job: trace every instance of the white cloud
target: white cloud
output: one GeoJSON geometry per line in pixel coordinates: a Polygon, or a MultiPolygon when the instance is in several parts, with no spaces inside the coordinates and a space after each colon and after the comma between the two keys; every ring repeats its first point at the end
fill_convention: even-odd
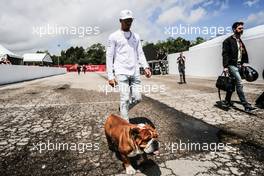
{"type": "Polygon", "coordinates": [[[188,23],[194,23],[198,21],[204,17],[207,13],[206,10],[200,7],[196,9],[191,11],[190,14],[189,18],[187,20],[188,23]]]}
{"type": "Polygon", "coordinates": [[[222,11],[228,8],[229,8],[229,0],[224,0],[223,2],[222,0],[219,10],[222,11]]]}
{"type": "Polygon", "coordinates": [[[222,1],[217,1],[217,4],[216,2],[215,6],[219,6],[220,7],[211,14],[214,16],[218,16],[219,15],[225,10],[229,8],[229,0],[226,0],[222,1]]]}
{"type": "Polygon", "coordinates": [[[259,0],[246,0],[243,4],[247,6],[251,7],[259,2],[259,0]]]}
{"type": "Polygon", "coordinates": [[[156,29],[152,29],[152,25],[148,20],[148,18],[151,14],[153,9],[157,7],[162,0],[146,0],[143,2],[139,0],[132,1],[116,0],[110,0],[106,1],[102,0],[91,1],[81,0],[42,0],[44,1],[26,0],[22,1],[16,0],[2,0],[0,3],[1,8],[0,13],[0,44],[1,44],[13,51],[22,54],[25,52],[40,50],[40,49],[47,50],[47,49],[53,53],[58,51],[57,44],[61,44],[61,49],[66,49],[64,47],[81,45],[85,48],[92,44],[97,42],[106,43],[107,38],[110,33],[118,29],[120,25],[118,19],[120,10],[127,8],[130,9],[134,12],[136,18],[134,28],[138,30],[137,32],[147,40],[153,38],[150,36],[158,36],[158,32],[156,29]],[[36,27],[48,26],[46,24],[60,26],[72,26],[76,27],[83,26],[98,26],[100,29],[100,34],[96,36],[87,36],[82,38],[72,35],[53,35],[41,37],[33,33],[33,28],[36,27]]]}
{"type": "Polygon", "coordinates": [[[53,54],[59,52],[58,44],[61,45],[60,49],[66,49],[71,46],[82,46],[86,48],[92,44],[99,42],[105,44],[109,35],[120,27],[118,18],[119,12],[123,9],[131,9],[134,13],[136,19],[133,24],[132,29],[139,34],[144,41],[154,41],[161,40],[167,37],[164,33],[164,28],[160,25],[167,24],[172,24],[181,21],[191,24],[202,22],[202,20],[207,19],[211,17],[212,12],[207,11],[207,7],[213,7],[222,10],[228,7],[228,0],[221,1],[222,3],[217,4],[218,1],[212,0],[143,0],[135,0],[131,1],[127,0],[98,0],[94,1],[80,0],[44,0],[40,1],[32,0],[1,0],[0,3],[1,8],[0,13],[0,43],[12,51],[22,54],[26,52],[33,52],[37,50],[48,50],[53,54]],[[46,26],[47,24],[61,26],[98,26],[100,29],[100,34],[91,36],[81,37],[70,35],[53,35],[41,37],[33,34],[33,27],[40,26],[46,26]],[[154,15],[155,17],[154,22],[148,19],[154,15]],[[159,12],[154,10],[159,9],[159,12]]]}
{"type": "MultiPolygon", "coordinates": [[[[175,23],[180,21],[184,23],[194,24],[206,19],[210,18],[212,16],[218,15],[223,11],[229,8],[229,0],[218,1],[210,0],[195,0],[197,1],[189,0],[178,0],[176,4],[175,1],[168,1],[169,5],[165,6],[161,6],[162,8],[162,12],[157,20],[158,25],[159,24],[170,24],[175,23]],[[208,11],[207,9],[209,6],[213,8],[212,12],[208,11]]],[[[167,5],[167,0],[166,3],[167,5]]]]}
{"type": "Polygon", "coordinates": [[[204,7],[206,7],[211,5],[214,4],[214,0],[209,0],[201,5],[204,7]]]}
{"type": "Polygon", "coordinates": [[[160,24],[171,24],[177,22],[175,21],[184,20],[186,18],[183,13],[184,13],[184,9],[180,8],[182,7],[177,6],[175,7],[174,7],[162,13],[159,17],[157,21],[160,24]]]}
{"type": "Polygon", "coordinates": [[[207,13],[205,9],[201,7],[199,7],[195,9],[187,9],[190,7],[184,6],[176,6],[164,11],[159,17],[157,21],[158,24],[172,24],[179,21],[190,24],[195,23],[202,19],[207,13]]]}
{"type": "Polygon", "coordinates": [[[264,24],[264,11],[260,11],[260,12],[253,14],[251,14],[246,18],[245,23],[247,26],[254,26],[262,24],[264,24]]]}

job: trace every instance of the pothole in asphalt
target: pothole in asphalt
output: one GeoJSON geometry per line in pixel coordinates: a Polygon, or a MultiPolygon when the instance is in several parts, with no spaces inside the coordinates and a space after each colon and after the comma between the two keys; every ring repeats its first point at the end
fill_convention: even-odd
{"type": "Polygon", "coordinates": [[[40,92],[29,92],[26,94],[33,95],[38,94],[40,92]]]}
{"type": "Polygon", "coordinates": [[[63,90],[71,88],[70,87],[70,85],[69,84],[66,84],[62,85],[59,87],[54,90],[63,90]]]}

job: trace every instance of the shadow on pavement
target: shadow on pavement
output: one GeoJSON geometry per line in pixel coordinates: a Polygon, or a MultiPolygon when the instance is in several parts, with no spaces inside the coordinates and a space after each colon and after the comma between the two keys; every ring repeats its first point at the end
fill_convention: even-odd
{"type": "MultiPolygon", "coordinates": [[[[214,106],[220,109],[226,111],[230,111],[228,110],[233,109],[240,112],[248,114],[253,116],[257,116],[258,115],[254,114],[254,111],[250,112],[246,112],[245,110],[238,107],[234,105],[230,106],[232,107],[228,107],[222,102],[224,101],[217,101],[215,105],[214,106]]],[[[242,103],[238,101],[231,101],[235,104],[238,104],[242,106],[242,103]]]]}

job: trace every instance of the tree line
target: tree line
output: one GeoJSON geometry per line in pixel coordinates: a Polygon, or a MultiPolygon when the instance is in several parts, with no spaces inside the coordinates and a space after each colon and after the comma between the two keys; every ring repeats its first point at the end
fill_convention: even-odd
{"type": "MultiPolygon", "coordinates": [[[[71,47],[66,50],[62,50],[60,56],[53,55],[51,56],[54,65],[61,64],[59,65],[70,64],[81,64],[79,65],[88,64],[105,64],[106,62],[106,50],[105,46],[100,43],[96,43],[98,44],[94,44],[89,47],[85,49],[81,46],[82,47],[71,47]]],[[[180,37],[176,38],[169,38],[163,41],[159,41],[156,43],[151,43],[145,42],[143,45],[143,49],[146,55],[147,50],[148,51],[155,51],[158,55],[149,59],[146,60],[159,59],[163,58],[168,54],[189,50],[188,49],[193,46],[201,43],[205,41],[206,40],[198,36],[195,41],[190,41],[180,37]],[[148,49],[151,48],[151,50],[148,49]]],[[[42,51],[36,51],[39,53],[42,51]]],[[[47,51],[43,51],[47,53],[49,52],[47,51]]]]}

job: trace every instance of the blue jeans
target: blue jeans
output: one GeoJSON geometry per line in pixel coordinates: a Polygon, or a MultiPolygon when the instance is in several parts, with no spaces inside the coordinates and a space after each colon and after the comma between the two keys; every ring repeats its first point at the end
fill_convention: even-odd
{"type": "MultiPolygon", "coordinates": [[[[245,107],[248,103],[246,100],[244,93],[243,88],[242,80],[239,72],[240,66],[236,67],[236,66],[231,65],[227,67],[229,68],[228,69],[231,76],[234,77],[235,81],[236,89],[238,96],[241,102],[245,107]]],[[[225,100],[230,102],[231,101],[232,93],[234,92],[228,92],[227,91],[225,100]]]]}
{"type": "Polygon", "coordinates": [[[129,121],[128,111],[132,108],[142,100],[141,91],[141,84],[140,75],[136,76],[132,75],[133,76],[127,75],[122,75],[124,74],[120,75],[116,75],[117,80],[119,88],[120,96],[120,113],[121,117],[129,121]]]}

